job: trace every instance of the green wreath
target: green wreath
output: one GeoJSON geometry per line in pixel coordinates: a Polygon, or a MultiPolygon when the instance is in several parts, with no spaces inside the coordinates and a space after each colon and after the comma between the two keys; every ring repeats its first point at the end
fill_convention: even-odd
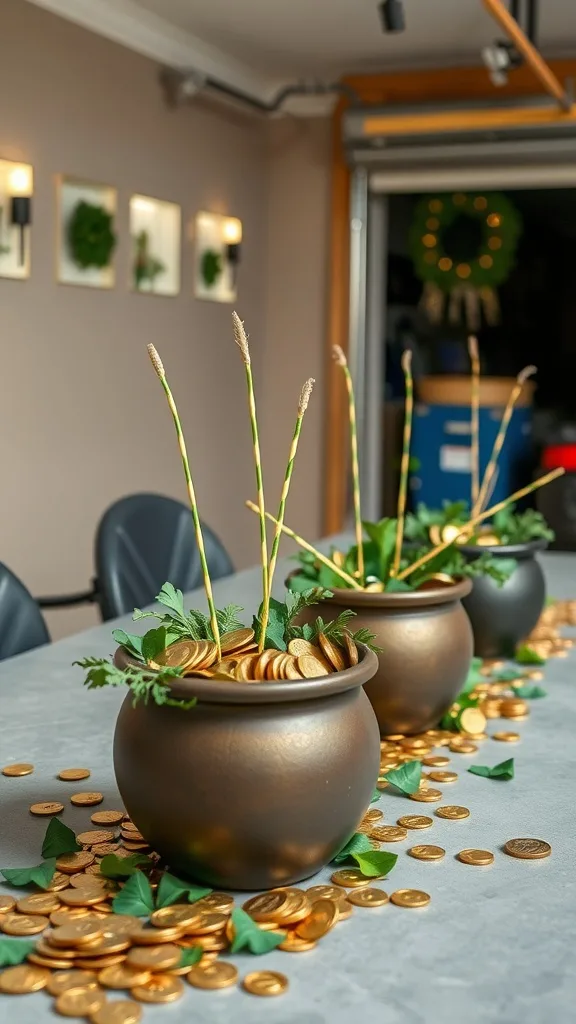
{"type": "Polygon", "coordinates": [[[476,289],[494,289],[506,280],[514,264],[517,245],[522,229],[521,215],[503,193],[455,193],[423,197],[416,207],[409,237],[410,251],[416,274],[422,281],[435,285],[443,292],[449,292],[465,283],[476,289]]]}
{"type": "Polygon", "coordinates": [[[81,200],[75,207],[68,225],[68,240],[72,257],[77,265],[83,269],[94,267],[101,269],[109,266],[116,243],[116,235],[112,229],[113,215],[102,206],[91,204],[81,200]]]}

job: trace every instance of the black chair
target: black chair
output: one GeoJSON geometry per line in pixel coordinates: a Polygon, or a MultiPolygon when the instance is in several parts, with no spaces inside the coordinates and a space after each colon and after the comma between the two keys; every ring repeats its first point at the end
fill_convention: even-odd
{"type": "Polygon", "coordinates": [[[18,578],[4,564],[0,563],[0,661],[50,642],[50,636],[37,602],[18,578]]]}

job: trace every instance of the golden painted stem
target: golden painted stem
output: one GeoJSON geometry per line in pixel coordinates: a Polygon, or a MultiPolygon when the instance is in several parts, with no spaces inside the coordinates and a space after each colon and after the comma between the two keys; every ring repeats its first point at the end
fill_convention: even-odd
{"type": "Polygon", "coordinates": [[[340,346],[336,345],[333,349],[333,357],[336,363],[342,368],[346,384],[348,396],[349,420],[352,476],[353,480],[353,494],[355,529],[357,549],[357,566],[359,579],[363,584],[365,575],[363,544],[363,532],[361,510],[361,497],[358,452],[356,413],[354,389],[352,378],[348,366],[346,357],[340,346]]]}
{"type": "Polygon", "coordinates": [[[471,335],[468,340],[468,349],[471,362],[471,480],[471,501],[470,506],[471,510],[475,507],[478,500],[479,492],[479,401],[480,375],[480,364],[477,337],[471,335]]]}
{"type": "Polygon", "coordinates": [[[205,551],[203,536],[195,492],[183,433],[176,404],[165,375],[165,371],[161,360],[154,346],[149,343],[148,350],[151,361],[164,389],[175,426],[186,482],[203,576],[205,590],[210,616],[211,628],[217,648],[218,660],[221,656],[220,635],[210,577],[205,551]]]}
{"type": "MultiPolygon", "coordinates": [[[[293,539],[299,546],[306,550],[346,582],[348,586],[356,590],[363,590],[363,588],[356,579],[337,566],[336,564],[289,528],[282,523],[281,530],[282,532],[293,539]]],[[[255,513],[259,512],[258,506],[250,501],[246,501],[246,506],[255,513]]],[[[271,514],[266,512],[265,517],[277,526],[278,522],[271,514]]]]}
{"type": "MultiPolygon", "coordinates": [[[[458,536],[470,532],[470,528],[491,517],[512,503],[524,497],[555,479],[565,474],[564,468],[558,468],[517,491],[507,498],[469,520],[469,522],[463,525],[458,536]]],[[[404,579],[454,543],[454,539],[442,543],[429,551],[414,563],[400,572],[397,578],[400,580],[404,579]]]]}
{"type": "Polygon", "coordinates": [[[412,352],[408,349],[403,352],[401,363],[404,375],[406,392],[405,401],[405,416],[399,490],[398,495],[395,554],[390,576],[396,577],[400,565],[406,510],[411,438],[413,414],[413,381],[411,367],[412,352]]]}
{"type": "Polygon", "coordinates": [[[486,501],[489,486],[496,467],[497,461],[502,449],[509,424],[517,401],[521,394],[526,380],[537,371],[535,366],[527,366],[519,373],[514,386],[510,394],[492,450],[491,456],[483,477],[478,497],[472,509],[472,516],[478,515],[486,501]]]}

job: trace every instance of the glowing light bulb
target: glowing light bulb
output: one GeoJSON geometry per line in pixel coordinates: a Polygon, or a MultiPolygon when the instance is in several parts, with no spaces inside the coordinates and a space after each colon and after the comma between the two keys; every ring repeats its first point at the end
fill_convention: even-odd
{"type": "Polygon", "coordinates": [[[242,239],[242,224],[241,219],[229,217],[224,222],[222,231],[223,241],[229,245],[237,245],[241,243],[242,239]]]}
{"type": "Polygon", "coordinates": [[[32,171],[31,167],[24,165],[18,165],[12,169],[9,175],[9,191],[12,196],[30,196],[32,192],[32,171]]]}

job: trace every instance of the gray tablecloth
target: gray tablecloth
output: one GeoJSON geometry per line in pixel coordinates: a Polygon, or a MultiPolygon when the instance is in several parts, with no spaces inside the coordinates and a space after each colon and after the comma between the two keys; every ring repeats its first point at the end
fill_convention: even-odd
{"type": "MultiPolygon", "coordinates": [[[[453,754],[451,765],[459,774],[458,782],[445,786],[445,801],[466,805],[472,815],[461,821],[434,819],[434,827],[387,847],[400,855],[390,880],[379,884],[389,892],[402,887],[421,888],[433,897],[425,910],[407,910],[389,904],[380,909],[356,910],[311,952],[295,955],[276,951],[261,958],[242,956],[234,958],[242,973],[261,968],[282,970],[290,979],[289,992],[275,999],[259,999],[235,988],[213,993],[186,988],[185,998],[170,1006],[144,1008],[145,1021],[172,1024],[258,1024],[359,1024],[568,1024],[576,1013],[576,974],[573,963],[576,938],[574,790],[576,699],[573,655],[568,659],[551,661],[545,670],[548,698],[533,702],[531,716],[517,725],[523,739],[515,746],[488,740],[474,757],[453,754]],[[551,858],[532,862],[513,859],[502,852],[502,844],[513,837],[537,837],[552,843],[551,858]],[[517,775],[512,782],[493,781],[466,773],[469,763],[493,764],[514,755],[517,775]],[[420,862],[406,855],[407,846],[420,842],[440,844],[448,853],[441,863],[420,862]],[[454,855],[467,846],[493,850],[495,865],[485,868],[465,866],[454,855]]],[[[99,789],[106,795],[102,808],[120,806],[112,769],[111,741],[122,692],[83,690],[80,670],[70,667],[75,658],[112,652],[109,623],[0,664],[0,764],[31,760],[35,773],[21,778],[0,777],[0,865],[10,867],[37,864],[47,819],[34,818],[27,810],[31,802],[58,799],[66,804],[62,820],[78,831],[89,826],[90,809],[73,808],[68,795],[78,789],[99,789]],[[86,765],[93,773],[86,783],[64,783],[55,778],[60,768],[86,765]]],[[[53,1018],[50,997],[42,994],[0,998],[0,1021],[12,1024],[40,1024],[53,1018]]],[[[259,600],[259,572],[251,569],[215,585],[217,603],[236,602],[252,612],[259,600]]],[[[553,555],[543,557],[551,595],[576,598],[576,556],[553,555]]],[[[379,803],[388,824],[407,813],[433,813],[433,807],[384,792],[379,803]]],[[[331,871],[325,869],[313,882],[328,880],[331,871]]],[[[190,602],[201,604],[201,595],[193,594],[190,602]]],[[[489,733],[501,726],[490,721],[489,733]]],[[[278,573],[280,584],[287,564],[278,573]]]]}

